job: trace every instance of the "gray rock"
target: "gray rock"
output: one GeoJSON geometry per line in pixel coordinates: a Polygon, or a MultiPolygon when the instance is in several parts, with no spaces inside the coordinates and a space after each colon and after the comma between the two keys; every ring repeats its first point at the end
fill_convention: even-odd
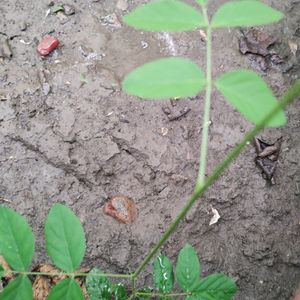
{"type": "Polygon", "coordinates": [[[0,57],[5,58],[11,59],[13,55],[9,42],[8,38],[7,37],[3,38],[0,42],[0,57]]]}
{"type": "Polygon", "coordinates": [[[72,5],[66,4],[64,6],[64,11],[65,15],[69,16],[75,14],[75,9],[72,5]]]}

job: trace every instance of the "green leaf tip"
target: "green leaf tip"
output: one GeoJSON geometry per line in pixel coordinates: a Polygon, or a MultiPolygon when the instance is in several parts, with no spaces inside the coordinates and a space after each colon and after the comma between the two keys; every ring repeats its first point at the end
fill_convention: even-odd
{"type": "Polygon", "coordinates": [[[272,8],[258,0],[242,0],[240,1],[231,1],[227,2],[220,7],[215,14],[212,19],[212,28],[228,27],[247,26],[252,26],[263,25],[280,21],[284,16],[281,12],[272,8]]]}
{"type": "Polygon", "coordinates": [[[115,285],[113,289],[114,299],[117,300],[126,300],[127,298],[126,290],[123,284],[119,283],[120,284],[115,285]]]}
{"type": "Polygon", "coordinates": [[[54,204],[49,213],[45,225],[45,235],[47,252],[57,267],[67,272],[75,271],[80,265],[84,257],[86,246],[84,231],[79,219],[69,208],[61,204],[54,204]]]}
{"type": "Polygon", "coordinates": [[[196,252],[192,246],[187,244],[180,250],[176,266],[176,279],[179,285],[183,290],[187,292],[191,292],[195,290],[199,283],[200,279],[200,263],[196,252]]]}
{"type": "Polygon", "coordinates": [[[154,263],[153,270],[153,274],[154,284],[155,286],[160,292],[165,293],[169,292],[172,290],[174,283],[174,278],[173,269],[172,265],[170,261],[165,255],[161,254],[159,255],[158,255],[154,263]]]}
{"type": "Polygon", "coordinates": [[[203,299],[212,300],[231,300],[236,293],[237,289],[235,282],[230,278],[223,274],[212,274],[202,279],[197,287],[194,291],[192,296],[186,299],[189,300],[203,299]]]}
{"type": "Polygon", "coordinates": [[[23,276],[19,275],[19,276],[9,282],[7,286],[0,292],[0,300],[31,300],[33,299],[33,295],[32,286],[30,281],[27,276],[23,276]]]}
{"type": "Polygon", "coordinates": [[[0,252],[12,269],[20,271],[26,271],[30,265],[32,261],[34,253],[35,243],[34,236],[32,232],[31,228],[26,220],[16,212],[10,208],[4,207],[0,207],[0,252]]]}
{"type": "MultiPolygon", "coordinates": [[[[255,72],[246,70],[240,70],[228,72],[222,75],[216,80],[215,84],[218,90],[223,94],[230,104],[236,109],[249,121],[256,125],[260,123],[266,116],[269,113],[277,106],[277,100],[270,89],[262,78],[258,76],[255,72]]],[[[284,125],[286,122],[286,118],[283,110],[281,110],[265,125],[268,127],[278,127],[284,125]]]]}
{"type": "Polygon", "coordinates": [[[109,300],[111,297],[111,288],[110,283],[107,277],[105,276],[98,276],[104,273],[103,272],[97,268],[93,268],[89,273],[86,279],[86,285],[90,300],[99,300],[97,299],[109,300]]]}
{"type": "Polygon", "coordinates": [[[146,64],[136,69],[127,75],[123,81],[122,87],[125,92],[142,98],[161,99],[194,96],[204,88],[206,82],[203,71],[198,66],[188,59],[180,58],[164,58],[146,64]]]}
{"type": "Polygon", "coordinates": [[[83,300],[85,299],[83,295],[82,291],[79,285],[75,280],[70,278],[66,278],[58,283],[57,285],[53,287],[49,294],[47,298],[47,300],[83,300]]]}
{"type": "Polygon", "coordinates": [[[138,6],[137,8],[123,18],[123,21],[127,24],[138,29],[146,30],[151,31],[162,31],[175,32],[189,30],[193,30],[198,28],[207,26],[204,20],[202,13],[198,11],[191,6],[177,0],[156,0],[143,5],[138,6]]]}

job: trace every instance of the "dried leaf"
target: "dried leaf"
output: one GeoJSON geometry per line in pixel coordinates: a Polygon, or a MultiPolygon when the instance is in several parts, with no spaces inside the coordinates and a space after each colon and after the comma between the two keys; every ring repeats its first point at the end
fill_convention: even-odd
{"type": "Polygon", "coordinates": [[[273,177],[277,164],[276,160],[275,162],[266,157],[266,158],[257,157],[255,161],[256,161],[256,163],[261,169],[265,175],[267,179],[271,181],[273,177]]]}
{"type": "Polygon", "coordinates": [[[268,67],[268,65],[265,57],[263,57],[263,56],[250,53],[247,53],[246,55],[250,62],[250,66],[251,65],[253,69],[260,71],[266,72],[268,67]]]}
{"type": "Polygon", "coordinates": [[[49,282],[46,278],[45,276],[37,276],[33,284],[33,288],[32,286],[33,292],[33,299],[36,300],[45,300],[48,295],[50,291],[50,286],[49,282]]]}
{"type": "MultiPolygon", "coordinates": [[[[64,275],[56,275],[54,276],[37,276],[33,284],[33,290],[34,300],[45,300],[49,293],[51,288],[59,282],[68,277],[64,275]]],[[[49,264],[40,264],[33,269],[34,272],[49,273],[53,273],[57,274],[62,272],[60,270],[49,264]]],[[[88,294],[85,287],[84,282],[85,278],[83,277],[77,277],[75,280],[77,281],[81,288],[83,293],[86,300],[88,300],[88,294]]],[[[85,273],[89,272],[90,268],[80,268],[74,273],[85,273]]]]}
{"type": "MultiPolygon", "coordinates": [[[[76,269],[75,276],[76,276],[76,273],[88,273],[90,272],[90,268],[84,267],[82,268],[81,268],[77,270],[76,269]]],[[[78,282],[81,287],[83,287],[85,281],[85,277],[76,277],[75,281],[76,280],[78,282]]]]}
{"type": "MultiPolygon", "coordinates": [[[[62,271],[49,264],[41,264],[36,267],[35,267],[33,271],[37,272],[46,273],[53,273],[57,274],[62,273],[62,271]]],[[[60,281],[66,278],[66,275],[65,275],[61,274],[63,275],[49,276],[51,283],[52,284],[56,285],[59,281],[60,281]]]]}
{"type": "Polygon", "coordinates": [[[265,32],[259,30],[254,28],[250,28],[252,29],[241,31],[243,35],[240,39],[239,44],[240,50],[242,54],[250,53],[254,54],[258,54],[264,56],[268,56],[269,52],[268,48],[275,43],[276,39],[265,32]]]}
{"type": "Polygon", "coordinates": [[[255,28],[252,28],[248,30],[243,30],[240,32],[244,35],[239,39],[239,49],[241,53],[247,56],[250,61],[251,66],[255,69],[259,71],[266,71],[270,62],[274,64],[281,64],[283,61],[282,57],[273,51],[269,51],[269,47],[275,43],[276,39],[265,32],[259,30],[255,28]]]}
{"type": "Polygon", "coordinates": [[[137,216],[137,209],[133,201],[129,197],[123,196],[116,196],[112,198],[105,204],[104,209],[104,213],[114,218],[120,222],[125,224],[129,224],[135,221],[135,220],[137,216]]]}
{"type": "Polygon", "coordinates": [[[268,180],[272,183],[274,182],[273,177],[275,170],[276,170],[277,162],[280,152],[282,141],[282,137],[278,138],[273,144],[270,144],[258,138],[255,138],[254,141],[255,149],[256,147],[257,156],[255,159],[256,163],[263,172],[268,180]]]}
{"type": "Polygon", "coordinates": [[[210,221],[209,225],[213,225],[213,224],[217,223],[220,218],[220,216],[218,212],[215,208],[211,207],[213,215],[213,216],[210,221]]]}
{"type": "Polygon", "coordinates": [[[206,33],[204,30],[201,29],[199,30],[201,41],[206,42],[207,38],[206,33]]]}
{"type": "Polygon", "coordinates": [[[86,286],[84,285],[85,284],[81,285],[81,288],[85,299],[88,300],[90,299],[89,296],[86,286]]]}
{"type": "Polygon", "coordinates": [[[13,274],[14,273],[8,272],[12,270],[6,261],[3,256],[0,256],[0,264],[7,273],[5,274],[4,278],[9,281],[10,280],[14,277],[13,274]]]}
{"type": "Polygon", "coordinates": [[[85,279],[86,278],[81,277],[79,278],[77,278],[75,279],[80,286],[81,289],[84,296],[84,298],[88,300],[89,299],[89,295],[86,287],[84,283],[85,279]]]}
{"type": "Polygon", "coordinates": [[[298,45],[294,42],[289,40],[288,43],[290,49],[293,55],[295,56],[298,49],[298,45]]]}

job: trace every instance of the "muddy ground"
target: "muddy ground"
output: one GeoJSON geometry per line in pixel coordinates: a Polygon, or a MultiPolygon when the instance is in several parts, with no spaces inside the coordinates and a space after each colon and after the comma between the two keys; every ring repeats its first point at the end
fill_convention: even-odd
{"type": "MultiPolygon", "coordinates": [[[[117,5],[117,0],[85,0],[65,1],[75,7],[76,13],[70,16],[47,14],[51,0],[33,1],[6,0],[0,2],[0,34],[8,36],[13,56],[0,61],[0,196],[13,202],[9,205],[28,219],[37,237],[35,263],[47,261],[43,236],[43,222],[51,205],[58,202],[68,205],[80,217],[86,232],[88,248],[84,264],[98,266],[108,272],[130,272],[134,269],[182,207],[192,191],[197,171],[203,107],[203,93],[195,98],[178,100],[175,104],[168,101],[141,101],[120,91],[120,83],[124,75],[137,66],[159,57],[177,55],[194,59],[204,68],[205,42],[200,39],[198,32],[175,34],[138,32],[117,21],[126,13],[126,6],[117,5]],[[109,197],[120,194],[127,195],[135,201],[139,211],[139,218],[131,225],[123,225],[103,213],[102,207],[109,197]],[[61,41],[60,48],[44,60],[36,53],[36,44],[46,33],[51,33],[61,41]],[[184,110],[190,111],[181,118],[171,121],[164,111],[169,111],[175,116],[184,110]]],[[[265,130],[261,136],[270,142],[283,135],[283,144],[273,186],[267,183],[254,162],[255,150],[251,144],[196,205],[162,250],[175,262],[179,250],[187,241],[196,247],[202,262],[203,275],[222,271],[235,278],[239,289],[235,300],[288,300],[300,281],[300,229],[299,220],[300,182],[300,108],[299,99],[287,108],[288,124],[280,129],[265,130]],[[217,209],[222,217],[217,224],[210,226],[211,206],[217,209]]],[[[291,53],[289,41],[300,45],[300,1],[264,1],[285,12],[285,21],[263,29],[277,38],[274,48],[284,60],[281,64],[270,64],[265,72],[260,70],[255,63],[239,52],[238,43],[241,33],[237,30],[219,30],[214,33],[214,75],[235,68],[257,69],[279,97],[299,74],[300,52],[291,53]]],[[[213,92],[208,168],[209,173],[252,126],[229,106],[218,93],[213,92]]],[[[141,276],[141,283],[151,283],[150,266],[141,276]]],[[[224,1],[211,0],[211,12],[224,1]]],[[[143,1],[128,1],[128,11],[143,1]]]]}

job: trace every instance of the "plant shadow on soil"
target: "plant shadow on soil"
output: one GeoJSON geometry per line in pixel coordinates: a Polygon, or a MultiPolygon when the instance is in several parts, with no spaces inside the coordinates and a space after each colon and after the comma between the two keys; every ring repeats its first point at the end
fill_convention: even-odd
{"type": "MultiPolygon", "coordinates": [[[[0,32],[8,36],[13,54],[11,59],[4,58],[0,64],[0,196],[12,200],[11,206],[29,220],[37,237],[35,263],[47,261],[43,237],[43,222],[52,204],[58,202],[68,205],[80,218],[85,228],[88,248],[84,265],[101,267],[106,272],[132,272],[182,207],[192,191],[197,172],[203,95],[175,102],[165,101],[140,101],[121,92],[120,83],[124,75],[137,66],[156,58],[173,55],[189,57],[197,61],[204,68],[205,43],[200,41],[199,32],[172,34],[145,33],[133,30],[118,22],[126,12],[116,6],[117,1],[77,0],[74,4],[77,13],[67,17],[51,14],[46,16],[50,1],[19,1],[9,0],[0,4],[0,32]],[[122,194],[134,199],[139,211],[138,219],[131,225],[120,224],[103,213],[103,206],[110,197],[122,194]],[[42,59],[36,52],[36,40],[51,31],[61,42],[61,46],[49,57],[42,59]],[[186,112],[181,118],[175,117],[186,112]]],[[[287,109],[288,123],[284,128],[265,130],[261,136],[271,141],[283,135],[282,150],[275,176],[276,185],[270,185],[263,179],[260,171],[254,163],[255,149],[250,145],[194,207],[162,250],[174,263],[180,248],[187,242],[195,246],[201,259],[203,273],[224,272],[235,279],[239,288],[235,300],[259,300],[288,299],[299,283],[300,273],[299,205],[300,201],[300,108],[298,99],[287,109]],[[221,215],[219,223],[209,226],[212,205],[221,215]]],[[[276,1],[275,6],[287,15],[283,22],[264,29],[277,38],[275,46],[285,61],[279,66],[271,65],[265,73],[261,72],[278,97],[299,74],[300,52],[290,53],[289,41],[300,44],[300,23],[299,19],[300,1],[276,1]]],[[[215,91],[213,95],[209,148],[208,173],[241,138],[251,126],[221,98],[215,91]]],[[[239,30],[214,32],[214,75],[235,68],[252,68],[248,59],[238,51],[239,30]]],[[[151,284],[150,265],[140,276],[140,284],[151,284]]],[[[211,0],[212,12],[223,1],[211,0]]],[[[129,11],[142,1],[129,2],[129,11]]]]}

